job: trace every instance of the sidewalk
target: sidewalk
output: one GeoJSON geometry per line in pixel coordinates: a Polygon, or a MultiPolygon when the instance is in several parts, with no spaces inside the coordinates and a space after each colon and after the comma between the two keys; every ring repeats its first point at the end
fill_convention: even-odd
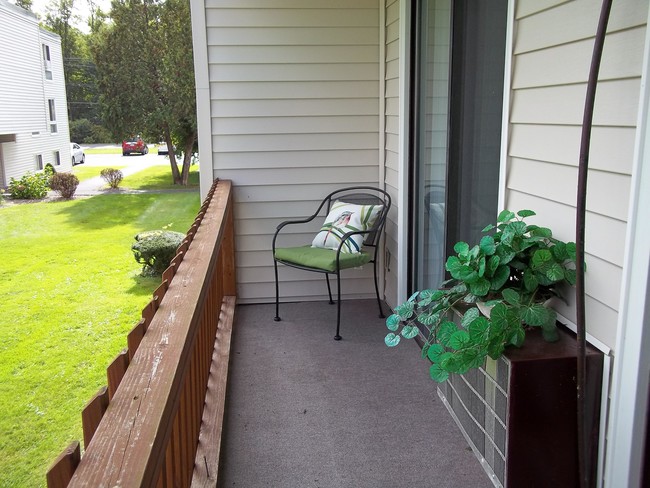
{"type": "MultiPolygon", "coordinates": [[[[101,176],[97,176],[81,182],[78,186],[75,195],[80,196],[90,196],[95,195],[109,191],[106,181],[101,176]]],[[[151,161],[141,162],[136,165],[130,165],[121,169],[121,171],[125,177],[161,163],[152,160],[151,161]]],[[[142,191],[136,191],[139,193],[142,191]]]]}

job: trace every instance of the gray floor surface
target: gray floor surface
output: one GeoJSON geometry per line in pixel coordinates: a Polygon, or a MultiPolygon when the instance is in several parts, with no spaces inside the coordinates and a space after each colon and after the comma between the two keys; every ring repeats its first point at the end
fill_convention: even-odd
{"type": "Polygon", "coordinates": [[[490,488],[491,483],[437,394],[435,383],[428,378],[428,364],[421,359],[418,346],[411,340],[389,350],[382,341],[387,331],[383,319],[379,318],[375,300],[343,301],[341,341],[334,341],[336,307],[325,302],[281,304],[282,322],[274,322],[274,305],[239,305],[235,315],[219,487],[263,487],[437,487],[490,488]]]}

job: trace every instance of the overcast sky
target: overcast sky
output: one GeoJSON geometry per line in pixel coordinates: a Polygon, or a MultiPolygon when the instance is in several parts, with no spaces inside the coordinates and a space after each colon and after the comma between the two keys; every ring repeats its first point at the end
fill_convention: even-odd
{"type": "MultiPolygon", "coordinates": [[[[80,17],[80,19],[75,26],[85,33],[89,32],[87,24],[87,19],[89,15],[88,0],[74,0],[74,14],[80,17]]],[[[48,5],[57,0],[32,0],[32,10],[42,18],[44,18],[48,5]]],[[[110,9],[111,0],[95,0],[95,2],[103,11],[108,12],[110,9]]]]}

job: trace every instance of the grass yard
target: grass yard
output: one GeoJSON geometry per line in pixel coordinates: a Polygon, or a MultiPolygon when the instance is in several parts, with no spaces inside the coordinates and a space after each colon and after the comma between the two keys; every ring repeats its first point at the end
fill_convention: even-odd
{"type": "MultiPolygon", "coordinates": [[[[195,165],[191,166],[188,178],[188,183],[187,187],[180,186],[172,184],[172,177],[171,168],[167,160],[167,164],[153,166],[126,177],[122,181],[119,187],[137,190],[152,190],[193,188],[198,189],[199,185],[199,166],[195,165]]],[[[179,171],[183,168],[179,165],[179,171]]]]}
{"type": "Polygon", "coordinates": [[[135,262],[130,248],[135,234],[143,230],[158,229],[170,224],[172,230],[186,232],[200,207],[198,193],[183,192],[168,194],[113,194],[69,201],[46,202],[0,207],[0,246],[3,250],[0,271],[0,302],[3,308],[0,329],[0,487],[45,487],[45,473],[52,461],[73,440],[82,440],[81,410],[94,393],[106,383],[106,368],[119,351],[126,346],[126,335],[139,319],[141,310],[149,300],[160,279],[139,277],[140,265],[135,262]]]}

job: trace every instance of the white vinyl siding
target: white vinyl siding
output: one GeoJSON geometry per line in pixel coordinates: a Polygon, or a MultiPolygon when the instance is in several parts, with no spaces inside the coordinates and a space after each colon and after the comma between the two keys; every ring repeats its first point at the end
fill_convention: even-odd
{"type": "MultiPolygon", "coordinates": [[[[539,213],[536,222],[553,227],[558,237],[565,240],[575,240],[575,217],[577,169],[585,92],[599,10],[591,0],[557,1],[517,1],[510,122],[510,134],[506,181],[506,206],[513,210],[529,208],[539,213]]],[[[643,0],[622,0],[613,4],[597,90],[591,148],[587,203],[586,240],[587,327],[590,334],[611,348],[615,345],[632,164],[639,99],[640,82],[648,3],[643,0]]],[[[558,311],[575,322],[574,293],[569,291],[569,305],[557,303],[558,311]]]]}
{"type": "Polygon", "coordinates": [[[398,268],[398,229],[400,172],[407,169],[400,169],[399,143],[399,129],[400,125],[399,116],[399,89],[400,17],[400,0],[386,0],[385,26],[381,27],[385,29],[385,81],[385,137],[384,158],[383,163],[385,167],[385,188],[391,196],[393,207],[388,217],[386,228],[386,250],[391,259],[386,263],[385,282],[385,295],[387,303],[391,306],[396,306],[398,301],[398,281],[399,273],[405,271],[398,268]]]}
{"type": "Polygon", "coordinates": [[[55,164],[55,152],[60,152],[61,164],[58,170],[67,171],[71,169],[67,110],[60,37],[39,28],[37,19],[22,9],[0,0],[0,96],[0,134],[15,134],[15,142],[2,142],[3,164],[3,179],[7,185],[11,178],[20,178],[28,171],[36,171],[36,154],[43,154],[43,164],[55,164]],[[53,100],[56,111],[56,132],[51,134],[49,106],[48,100],[53,100]],[[49,47],[51,80],[45,77],[44,45],[49,47]]]}
{"type": "MultiPolygon", "coordinates": [[[[205,0],[205,31],[209,80],[210,130],[212,150],[212,177],[234,180],[238,297],[242,303],[274,300],[274,282],[271,243],[276,227],[281,221],[308,216],[327,193],[345,186],[379,184],[379,13],[377,0],[344,1],[290,0],[205,0]]],[[[327,293],[324,276],[280,266],[281,300],[322,299],[327,293]]],[[[345,270],[341,288],[347,297],[370,297],[374,295],[371,266],[360,270],[345,270]]],[[[299,233],[292,226],[280,245],[309,245],[322,223],[324,216],[299,233]]],[[[209,129],[199,125],[199,132],[209,129]]]]}

